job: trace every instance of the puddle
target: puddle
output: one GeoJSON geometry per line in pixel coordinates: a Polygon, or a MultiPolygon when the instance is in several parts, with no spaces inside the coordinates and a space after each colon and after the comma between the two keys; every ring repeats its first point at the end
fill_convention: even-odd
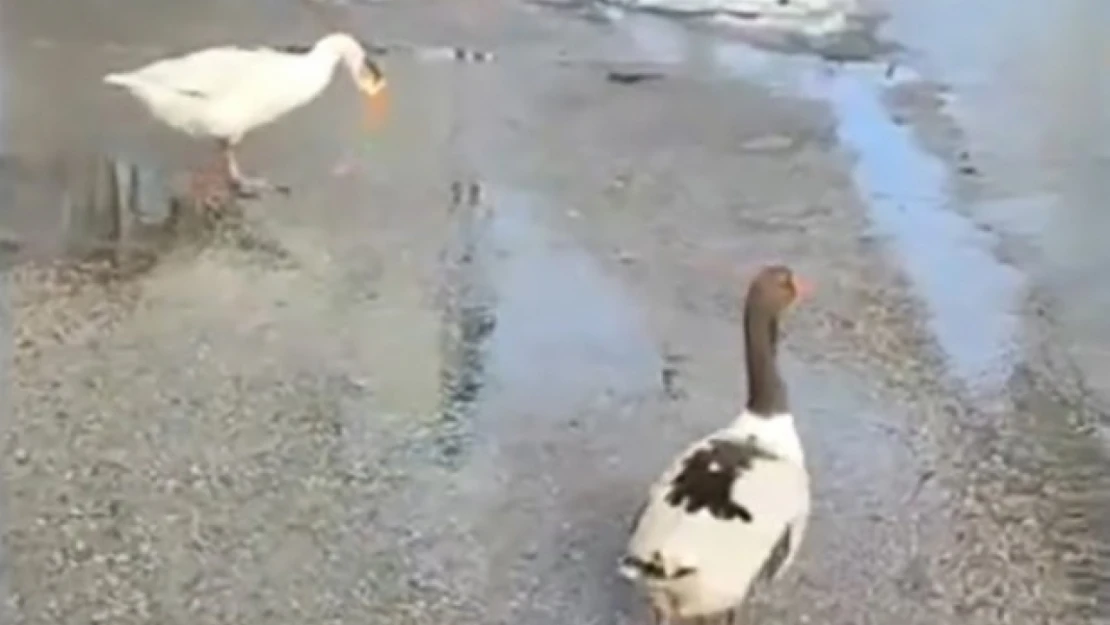
{"type": "Polygon", "coordinates": [[[883,69],[860,67],[829,74],[814,73],[806,85],[808,93],[830,103],[837,118],[840,143],[855,156],[855,176],[859,187],[866,196],[876,230],[892,243],[931,314],[931,327],[955,372],[962,380],[999,390],[1009,378],[1015,364],[1020,318],[1012,311],[1023,279],[1016,270],[999,262],[992,251],[997,241],[967,218],[951,209],[956,200],[949,191],[949,170],[942,161],[917,146],[911,129],[895,122],[884,107],[879,86],[883,69]]]}
{"type": "Polygon", "coordinates": [[[1027,274],[1034,294],[1056,305],[1049,324],[1035,324],[1077,365],[1075,375],[1085,380],[1104,403],[1110,396],[1110,318],[1102,312],[1110,302],[1110,283],[1102,279],[1110,260],[1101,236],[1109,224],[1103,203],[1109,188],[1104,159],[1110,142],[1110,73],[1105,72],[1110,5],[1100,0],[1070,0],[1040,5],[988,0],[970,5],[952,0],[927,3],[898,1],[889,29],[913,51],[914,62],[932,77],[942,81],[952,94],[947,111],[957,122],[984,172],[978,184],[995,199],[970,207],[978,219],[1003,233],[1010,249],[1007,254],[1027,274]]]}
{"type": "Polygon", "coordinates": [[[1019,273],[994,257],[995,238],[953,208],[958,201],[950,189],[949,170],[944,162],[918,145],[911,128],[895,122],[883,103],[883,90],[891,84],[886,79],[887,68],[876,64],[830,67],[804,59],[780,59],[741,44],[720,45],[717,59],[725,72],[746,79],[755,79],[772,88],[827,103],[836,119],[839,144],[854,157],[854,178],[869,207],[872,226],[894,249],[929,313],[932,332],[945,353],[952,373],[969,385],[984,390],[1000,390],[1007,382],[1015,364],[1020,319],[1013,309],[1024,281],[1019,273]]]}
{"type": "Polygon", "coordinates": [[[289,264],[289,254],[279,243],[247,224],[240,207],[225,198],[199,205],[189,197],[185,176],[178,177],[116,156],[90,154],[34,160],[10,155],[0,159],[0,195],[8,209],[0,214],[0,263],[13,264],[61,260],[76,265],[103,266],[94,273],[102,278],[133,278],[149,270],[166,254],[190,244],[225,244],[250,253],[267,264],[289,264]]]}
{"type": "MultiPolygon", "coordinates": [[[[997,240],[952,208],[958,200],[952,193],[947,165],[917,144],[911,128],[896,123],[883,104],[883,90],[889,86],[886,67],[876,63],[831,66],[811,58],[770,53],[742,43],[722,42],[712,45],[711,61],[719,74],[761,83],[774,91],[827,103],[836,119],[838,141],[854,158],[854,178],[868,205],[873,229],[890,243],[929,312],[932,332],[947,356],[952,373],[971,386],[996,391],[1008,381],[1014,364],[1019,318],[1012,310],[1023,281],[1019,273],[993,256],[997,240]]],[[[644,53],[657,63],[681,62],[674,51],[688,47],[693,35],[680,25],[656,19],[653,24],[635,23],[631,36],[644,53]]]]}
{"type": "Polygon", "coordinates": [[[899,46],[878,35],[886,16],[876,8],[828,6],[814,10],[798,9],[786,4],[763,6],[764,10],[722,9],[719,3],[709,3],[662,0],[653,3],[633,2],[602,3],[608,10],[609,22],[620,21],[640,49],[647,52],[659,63],[680,63],[689,42],[689,32],[679,32],[679,24],[689,31],[740,41],[763,50],[789,55],[817,56],[832,61],[862,61],[873,60],[899,50],[899,46]],[[780,6],[785,8],[781,11],[765,10],[780,6]]]}
{"type": "Polygon", "coordinates": [[[663,364],[636,304],[623,296],[621,283],[605,275],[589,254],[545,224],[544,215],[527,194],[500,188],[495,195],[496,208],[491,217],[489,236],[495,251],[489,274],[495,292],[498,330],[489,338],[489,370],[498,383],[498,392],[512,394],[538,408],[565,406],[572,398],[588,397],[597,393],[633,394],[656,388],[663,364]]]}
{"type": "MultiPolygon", "coordinates": [[[[524,192],[472,183],[452,184],[450,210],[457,216],[456,232],[443,257],[442,325],[440,387],[440,421],[435,438],[436,456],[453,465],[470,444],[477,428],[501,428],[507,424],[488,422],[506,414],[490,405],[509,405],[516,416],[525,405],[530,415],[547,414],[563,418],[583,402],[602,395],[623,397],[658,391],[664,363],[634,301],[624,298],[619,280],[609,278],[586,251],[545,222],[548,215],[524,192]]],[[[510,425],[519,432],[520,423],[510,425]]]]}
{"type": "Polygon", "coordinates": [[[0,235],[12,261],[63,257],[76,259],[105,258],[122,263],[159,253],[178,232],[184,209],[165,174],[118,158],[97,155],[33,160],[7,154],[0,162],[0,191],[7,208],[0,216],[0,235]]]}
{"type": "Polygon", "coordinates": [[[644,16],[638,18],[626,20],[624,32],[631,38],[633,44],[649,63],[661,65],[678,65],[684,63],[690,53],[691,43],[689,36],[677,25],[665,19],[652,16],[644,16]]]}

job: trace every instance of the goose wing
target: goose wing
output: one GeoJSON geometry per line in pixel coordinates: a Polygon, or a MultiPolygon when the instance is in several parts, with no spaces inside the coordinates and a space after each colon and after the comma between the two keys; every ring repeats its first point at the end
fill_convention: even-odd
{"type": "Polygon", "coordinates": [[[253,82],[287,72],[291,62],[297,60],[297,56],[265,48],[247,49],[229,46],[203,50],[180,57],[158,61],[146,66],[131,74],[131,79],[145,83],[149,86],[167,89],[192,98],[205,99],[218,98],[253,82]]]}
{"type": "Polygon", "coordinates": [[[808,514],[809,498],[808,478],[803,467],[772,454],[752,440],[712,436],[691,446],[654,485],[636,522],[622,569],[629,577],[642,577],[661,582],[697,574],[707,583],[736,585],[744,589],[760,573],[772,578],[782,571],[800,542],[799,533],[791,529],[808,514]]]}

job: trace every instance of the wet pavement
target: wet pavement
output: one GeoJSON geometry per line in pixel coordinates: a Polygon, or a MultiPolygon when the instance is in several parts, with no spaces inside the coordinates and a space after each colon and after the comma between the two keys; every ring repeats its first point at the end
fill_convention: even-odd
{"type": "Polygon", "coordinates": [[[970,166],[992,175],[958,113],[937,105],[930,67],[851,64],[756,50],[717,28],[632,13],[585,20],[581,10],[494,1],[359,4],[194,2],[119,11],[119,0],[71,4],[3,2],[3,236],[21,246],[4,285],[14,349],[5,433],[4,561],[11,619],[27,623],[644,622],[645,609],[612,570],[643,488],[677,448],[729,419],[742,397],[738,306],[746,277],[763,262],[786,260],[819,286],[818,296],[788,322],[784,366],[816,481],[815,520],[794,574],[755,603],[760,617],[794,623],[1089,623],[1104,609],[1108,486],[1085,369],[1052,348],[1067,327],[1029,305],[1038,284],[1068,284],[1013,260],[1003,234],[985,228],[970,166]],[[384,58],[393,89],[392,120],[380,131],[364,131],[350,84],[335,85],[317,102],[247,140],[242,163],[292,186],[294,194],[245,205],[218,219],[167,208],[186,168],[207,158],[206,149],[159,129],[127,97],[100,86],[99,75],[167,53],[224,41],[305,42],[336,26],[391,44],[492,50],[491,63],[392,51],[384,58]],[[606,80],[611,70],[655,72],[659,79],[627,85],[606,80]]]}
{"type": "MultiPolygon", "coordinates": [[[[961,210],[984,230],[997,254],[1028,277],[1028,283],[1006,298],[1045,320],[1034,336],[1040,348],[1054,350],[1056,359],[1073,361],[1103,406],[1110,392],[1105,347],[1105,316],[1099,313],[1108,293],[1095,277],[1107,263],[1106,252],[1085,233],[1099,230],[1102,218],[1099,207],[1105,186],[1101,170],[1110,131],[1107,115],[1107,75],[1098,59],[1106,53],[1101,31],[1110,21],[1110,12],[1103,3],[1073,0],[1043,7],[986,1],[969,14],[958,3],[942,2],[926,12],[905,3],[889,30],[908,45],[904,55],[934,82],[934,96],[943,105],[959,135],[959,148],[975,173],[961,190],[961,210]],[[929,23],[951,23],[962,29],[973,23],[996,23],[989,36],[970,37],[957,30],[949,41],[930,36],[929,23]]],[[[952,130],[938,134],[949,139],[932,142],[936,151],[952,151],[952,130]]]]}

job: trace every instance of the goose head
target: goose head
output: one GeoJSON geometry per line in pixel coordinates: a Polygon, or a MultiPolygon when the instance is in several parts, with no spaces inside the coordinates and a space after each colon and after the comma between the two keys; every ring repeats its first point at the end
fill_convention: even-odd
{"type": "Polygon", "coordinates": [[[332,33],[319,40],[314,46],[313,53],[323,55],[335,62],[343,62],[359,90],[366,97],[365,120],[369,128],[378,127],[386,115],[386,101],[385,94],[386,82],[384,73],[355,38],[345,33],[332,33]]]}
{"type": "Polygon", "coordinates": [[[346,67],[359,90],[369,97],[376,97],[384,91],[386,84],[384,74],[379,66],[367,53],[361,44],[351,35],[344,33],[332,33],[320,39],[314,46],[314,50],[342,62],[346,67]]]}
{"type": "Polygon", "coordinates": [[[757,307],[777,317],[798,301],[808,295],[812,288],[810,284],[799,276],[790,268],[784,265],[769,265],[762,268],[751,281],[747,296],[747,306],[752,307],[757,307]]]}
{"type": "Polygon", "coordinates": [[[783,313],[808,292],[811,287],[788,267],[781,265],[769,265],[761,269],[752,280],[748,291],[744,313],[745,356],[748,380],[748,401],[746,407],[750,414],[770,418],[776,415],[789,414],[786,388],[778,369],[776,358],[779,335],[779,320],[783,313]]]}

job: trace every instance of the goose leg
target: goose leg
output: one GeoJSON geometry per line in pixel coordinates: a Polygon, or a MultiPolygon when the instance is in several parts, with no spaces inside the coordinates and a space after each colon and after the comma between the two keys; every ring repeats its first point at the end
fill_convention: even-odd
{"type": "Polygon", "coordinates": [[[248,177],[243,175],[234,152],[235,143],[227,140],[220,140],[220,147],[230,185],[237,196],[243,198],[256,198],[264,191],[277,191],[286,195],[291,191],[287,186],[275,184],[261,177],[248,177]]]}
{"type": "Polygon", "coordinates": [[[215,168],[210,165],[197,171],[191,172],[190,181],[190,194],[200,205],[210,209],[218,208],[226,204],[230,194],[230,190],[225,171],[220,162],[215,168]]]}

